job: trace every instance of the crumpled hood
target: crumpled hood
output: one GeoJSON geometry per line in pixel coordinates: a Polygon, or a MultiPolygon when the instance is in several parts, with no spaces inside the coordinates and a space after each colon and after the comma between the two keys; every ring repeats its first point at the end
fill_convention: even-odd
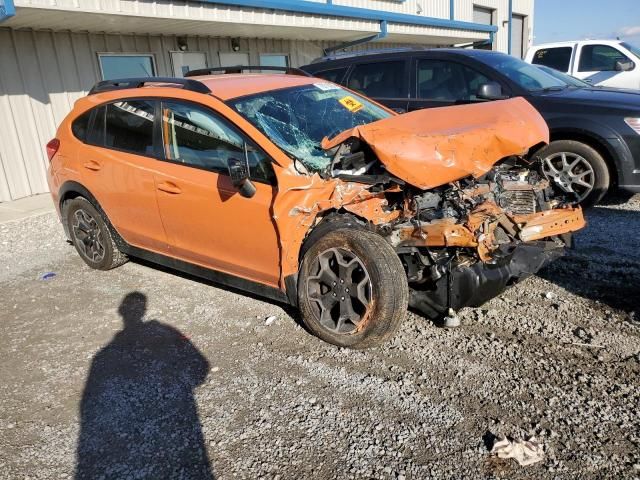
{"type": "Polygon", "coordinates": [[[519,97],[512,99],[465,105],[420,110],[395,116],[342,132],[332,139],[325,138],[321,144],[324,149],[333,148],[351,137],[356,137],[368,144],[390,173],[418,188],[429,189],[472,175],[478,177],[489,171],[496,162],[508,156],[525,154],[529,148],[542,142],[549,143],[549,133],[547,125],[541,116],[525,99],[519,97]]]}

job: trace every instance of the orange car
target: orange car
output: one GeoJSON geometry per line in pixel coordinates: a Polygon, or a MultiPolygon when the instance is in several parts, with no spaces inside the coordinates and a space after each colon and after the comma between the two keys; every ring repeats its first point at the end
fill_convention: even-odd
{"type": "Polygon", "coordinates": [[[65,232],[86,264],[95,269],[108,270],[134,256],[298,306],[306,326],[320,338],[340,346],[362,348],[386,341],[398,328],[409,305],[436,320],[464,306],[478,306],[563,253],[572,233],[586,225],[581,211],[553,193],[538,164],[527,161],[526,152],[548,142],[548,129],[539,114],[523,99],[423,110],[399,115],[354,92],[326,81],[290,71],[270,74],[214,73],[212,69],[197,77],[133,79],[99,82],[86,97],[79,100],[47,147],[50,161],[48,180],[65,232]]]}

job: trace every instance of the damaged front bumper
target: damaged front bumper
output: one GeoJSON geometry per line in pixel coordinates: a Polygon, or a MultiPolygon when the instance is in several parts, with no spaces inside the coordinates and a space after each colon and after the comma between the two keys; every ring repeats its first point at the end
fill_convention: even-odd
{"type": "Polygon", "coordinates": [[[537,241],[500,246],[494,254],[491,262],[479,262],[469,265],[461,265],[451,269],[427,289],[411,288],[409,305],[428,317],[433,318],[440,316],[450,309],[457,310],[467,306],[477,307],[501,293],[509,286],[534,274],[547,264],[564,254],[565,247],[569,246],[571,234],[565,234],[562,241],[537,241]]]}
{"type": "Polygon", "coordinates": [[[572,233],[585,227],[585,220],[580,207],[565,207],[528,214],[509,214],[489,201],[470,212],[464,223],[456,223],[451,219],[442,219],[431,223],[397,229],[391,239],[399,253],[412,253],[404,257],[406,267],[409,258],[417,258],[427,269],[407,268],[410,287],[410,305],[430,318],[437,318],[452,309],[457,310],[466,306],[477,307],[503,292],[508,286],[532,275],[553,260],[563,255],[566,247],[570,247],[572,233]]]}

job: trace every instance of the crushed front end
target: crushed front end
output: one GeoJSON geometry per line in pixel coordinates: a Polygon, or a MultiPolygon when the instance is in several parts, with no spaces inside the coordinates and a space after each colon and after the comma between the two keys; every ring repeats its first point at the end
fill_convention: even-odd
{"type": "Polygon", "coordinates": [[[410,305],[433,319],[452,309],[457,310],[466,306],[476,307],[499,294],[508,286],[535,273],[552,260],[562,255],[566,247],[571,245],[571,234],[586,225],[580,207],[572,207],[556,197],[547,180],[521,158],[513,157],[502,162],[485,175],[477,179],[469,178],[426,192],[415,192],[408,203],[403,220],[396,223],[389,229],[389,240],[397,251],[405,267],[411,292],[410,305]]]}
{"type": "Polygon", "coordinates": [[[413,112],[352,130],[324,143],[335,155],[330,177],[343,182],[336,187],[341,208],[364,219],[395,248],[405,268],[411,293],[410,305],[433,319],[466,306],[478,306],[502,292],[506,287],[535,273],[548,263],[563,254],[565,248],[571,245],[571,234],[586,225],[580,207],[573,206],[553,189],[544,175],[539,161],[527,159],[528,150],[548,141],[548,129],[539,114],[521,98],[501,102],[413,112]],[[361,186],[359,193],[348,197],[345,192],[354,191],[353,182],[361,186]],[[474,119],[461,124],[461,118],[474,119]]]}

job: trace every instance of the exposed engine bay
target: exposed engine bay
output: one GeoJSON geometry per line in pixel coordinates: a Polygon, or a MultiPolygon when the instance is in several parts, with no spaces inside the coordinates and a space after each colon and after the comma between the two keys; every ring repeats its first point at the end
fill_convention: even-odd
{"type": "Polygon", "coordinates": [[[369,226],[388,240],[396,250],[405,268],[411,293],[410,305],[432,318],[466,306],[478,306],[502,292],[507,286],[533,274],[549,262],[562,254],[571,241],[571,232],[581,229],[585,224],[580,207],[572,207],[567,198],[559,197],[544,176],[540,164],[518,156],[510,156],[498,162],[486,173],[478,177],[470,176],[426,191],[415,187],[389,173],[383,164],[377,161],[369,145],[353,137],[335,148],[329,176],[344,182],[367,185],[365,194],[361,193],[354,202],[347,202],[342,208],[361,217],[371,218],[369,226]]]}

